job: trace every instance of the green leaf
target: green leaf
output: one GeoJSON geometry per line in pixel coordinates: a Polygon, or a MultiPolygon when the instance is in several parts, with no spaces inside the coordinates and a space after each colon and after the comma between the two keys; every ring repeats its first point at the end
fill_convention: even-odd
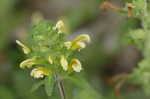
{"type": "Polygon", "coordinates": [[[31,92],[33,92],[37,90],[40,86],[44,85],[45,81],[44,83],[44,80],[40,81],[39,82],[34,84],[31,89],[31,92]]]}
{"type": "Polygon", "coordinates": [[[55,80],[53,76],[48,76],[45,80],[45,90],[47,95],[50,96],[52,95],[53,89],[55,82],[55,80]]]}

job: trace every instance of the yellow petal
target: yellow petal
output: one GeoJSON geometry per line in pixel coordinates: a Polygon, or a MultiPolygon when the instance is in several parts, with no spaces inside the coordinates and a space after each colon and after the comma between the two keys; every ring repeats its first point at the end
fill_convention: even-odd
{"type": "Polygon", "coordinates": [[[79,51],[87,46],[86,45],[84,42],[78,42],[76,43],[72,46],[73,51],[74,50],[78,50],[79,51]]]}
{"type": "Polygon", "coordinates": [[[32,70],[30,75],[36,79],[43,78],[44,76],[48,76],[51,72],[46,68],[42,67],[38,67],[36,68],[35,68],[32,70]]]}
{"type": "Polygon", "coordinates": [[[68,48],[66,49],[70,49],[72,45],[73,44],[69,41],[65,42],[64,41],[64,45],[68,48]]]}
{"type": "Polygon", "coordinates": [[[59,20],[56,24],[54,28],[54,29],[58,29],[58,33],[63,33],[64,31],[64,26],[65,28],[64,23],[62,20],[59,20]]]}
{"type": "Polygon", "coordinates": [[[86,42],[90,42],[90,36],[87,34],[82,34],[80,35],[72,41],[75,43],[76,42],[81,42],[85,41],[86,42]]]}
{"type": "Polygon", "coordinates": [[[16,42],[20,47],[21,45],[23,52],[26,54],[28,54],[32,51],[30,49],[18,40],[16,40],[16,42]]]}
{"type": "Polygon", "coordinates": [[[68,63],[67,59],[63,56],[61,56],[60,63],[64,70],[67,71],[68,67],[68,63]]]}
{"type": "Polygon", "coordinates": [[[50,55],[48,58],[49,63],[52,64],[53,64],[53,61],[50,55]]]}
{"type": "Polygon", "coordinates": [[[71,66],[72,68],[75,72],[79,72],[83,69],[82,68],[80,61],[77,59],[72,59],[71,62],[71,66]]]}
{"type": "Polygon", "coordinates": [[[64,24],[62,20],[59,20],[56,24],[56,26],[55,27],[59,29],[64,26],[64,24]]]}
{"type": "Polygon", "coordinates": [[[36,64],[35,60],[36,62],[35,58],[31,58],[31,59],[24,60],[22,63],[21,61],[20,68],[24,68],[23,69],[27,67],[28,68],[29,68],[36,64]]]}

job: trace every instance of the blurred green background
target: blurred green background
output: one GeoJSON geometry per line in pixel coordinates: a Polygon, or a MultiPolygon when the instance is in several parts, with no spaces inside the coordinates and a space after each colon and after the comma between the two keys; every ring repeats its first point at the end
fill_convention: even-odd
{"type": "MultiPolygon", "coordinates": [[[[135,47],[131,46],[123,46],[121,38],[122,34],[120,33],[124,33],[126,28],[122,24],[134,26],[132,24],[134,22],[127,22],[127,20],[119,16],[115,13],[113,11],[103,12],[100,9],[100,4],[105,0],[0,0],[0,99],[61,99],[56,97],[54,91],[54,96],[50,97],[47,97],[42,87],[38,90],[32,93],[30,91],[32,86],[36,80],[32,79],[29,75],[30,73],[19,68],[19,63],[24,59],[24,55],[17,46],[15,42],[16,39],[23,41],[28,33],[28,29],[30,28],[31,20],[33,14],[38,12],[46,19],[54,21],[54,22],[60,19],[64,19],[68,27],[69,34],[68,39],[73,37],[81,33],[87,33],[91,36],[92,40],[91,44],[87,48],[81,52],[81,59],[83,63],[83,67],[84,69],[83,73],[79,74],[80,79],[83,78],[83,83],[79,82],[79,86],[81,86],[84,88],[76,88],[73,83],[67,82],[65,86],[66,92],[71,98],[67,99],[135,99],[150,99],[140,89],[138,86],[129,85],[127,84],[123,86],[119,92],[116,91],[116,82],[113,82],[113,80],[116,76],[131,72],[136,65],[140,58],[140,53],[135,47]]],[[[124,5],[123,0],[108,0],[110,1],[119,7],[121,7],[124,5]]]]}

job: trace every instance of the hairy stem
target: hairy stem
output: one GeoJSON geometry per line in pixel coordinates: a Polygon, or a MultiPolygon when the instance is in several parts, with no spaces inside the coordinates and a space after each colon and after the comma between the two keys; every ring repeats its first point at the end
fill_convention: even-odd
{"type": "Polygon", "coordinates": [[[56,74],[55,76],[57,81],[57,84],[59,91],[61,99],[65,99],[65,95],[64,86],[61,78],[56,74]]]}
{"type": "Polygon", "coordinates": [[[56,84],[58,84],[59,91],[60,93],[61,99],[65,99],[65,93],[62,81],[60,81],[56,84]]]}

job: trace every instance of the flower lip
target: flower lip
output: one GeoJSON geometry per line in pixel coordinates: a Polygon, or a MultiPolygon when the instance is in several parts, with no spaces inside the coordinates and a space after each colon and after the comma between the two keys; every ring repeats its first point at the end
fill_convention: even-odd
{"type": "Polygon", "coordinates": [[[71,61],[71,65],[72,69],[76,72],[80,72],[82,70],[82,66],[79,60],[77,59],[72,59],[71,61]]]}
{"type": "Polygon", "coordinates": [[[36,68],[35,68],[32,70],[30,75],[36,79],[44,78],[44,76],[48,76],[50,73],[48,69],[43,67],[38,67],[36,68]]]}

